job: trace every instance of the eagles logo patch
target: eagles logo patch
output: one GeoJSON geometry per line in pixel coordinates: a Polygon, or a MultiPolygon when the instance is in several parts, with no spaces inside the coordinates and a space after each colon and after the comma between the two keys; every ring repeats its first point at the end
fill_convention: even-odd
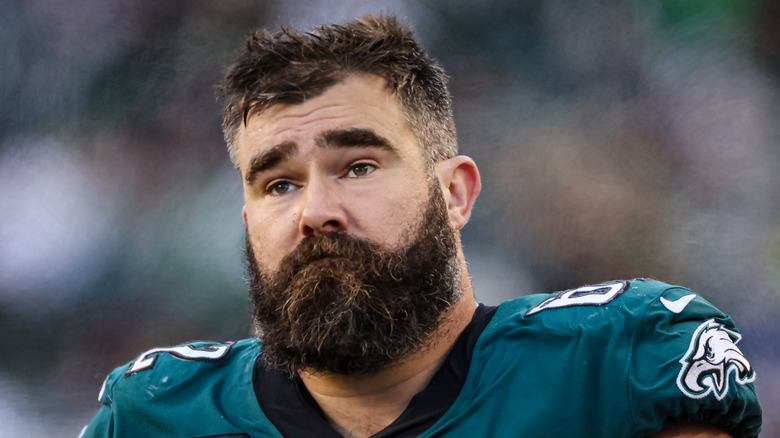
{"type": "Polygon", "coordinates": [[[680,361],[682,368],[677,379],[678,388],[687,396],[696,399],[702,398],[712,393],[720,400],[729,392],[729,374],[733,374],[735,382],[743,385],[754,381],[755,373],[748,361],[737,346],[741,339],[741,335],[710,319],[699,326],[692,337],[690,345],[686,354],[680,361]]]}

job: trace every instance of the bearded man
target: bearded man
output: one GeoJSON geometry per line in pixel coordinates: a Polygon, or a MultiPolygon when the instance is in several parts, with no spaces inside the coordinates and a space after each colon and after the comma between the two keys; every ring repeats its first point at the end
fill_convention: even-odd
{"type": "Polygon", "coordinates": [[[362,437],[757,436],[762,416],[753,385],[755,373],[737,346],[741,338],[729,318],[690,290],[649,280],[615,281],[547,295],[531,295],[493,307],[476,304],[459,238],[481,188],[476,163],[458,153],[445,72],[420,49],[409,30],[390,17],[367,16],[343,25],[324,26],[310,33],[255,31],[220,87],[225,103],[223,126],[230,156],[243,179],[249,280],[257,338],[227,343],[199,343],[149,350],[108,377],[99,397],[104,405],[83,436],[288,437],[362,437]]]}

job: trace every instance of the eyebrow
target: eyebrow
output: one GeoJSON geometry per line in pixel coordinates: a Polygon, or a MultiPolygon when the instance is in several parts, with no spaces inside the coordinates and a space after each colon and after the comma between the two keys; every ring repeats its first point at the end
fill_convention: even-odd
{"type": "Polygon", "coordinates": [[[369,129],[363,128],[352,128],[343,130],[330,130],[325,132],[318,143],[321,147],[327,148],[332,147],[376,147],[391,151],[395,151],[395,149],[388,140],[369,129]]]}
{"type": "Polygon", "coordinates": [[[285,142],[276,145],[267,150],[260,153],[251,158],[248,170],[244,178],[247,184],[252,184],[259,173],[266,171],[276,166],[283,161],[289,158],[297,152],[297,145],[292,142],[285,142]]]}
{"type": "MultiPolygon", "coordinates": [[[[316,145],[324,149],[335,148],[366,147],[377,148],[397,153],[396,149],[388,140],[369,129],[363,128],[352,128],[348,129],[338,129],[326,131],[316,139],[316,145]]],[[[248,170],[244,178],[247,184],[252,184],[259,173],[266,171],[291,158],[298,150],[297,144],[293,142],[284,142],[273,146],[251,158],[248,170]]]]}

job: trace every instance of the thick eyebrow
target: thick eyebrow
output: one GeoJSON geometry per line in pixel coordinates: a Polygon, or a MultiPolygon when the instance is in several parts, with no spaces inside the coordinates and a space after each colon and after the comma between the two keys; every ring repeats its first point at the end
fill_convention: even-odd
{"type": "Polygon", "coordinates": [[[297,152],[297,145],[292,142],[285,142],[276,145],[267,150],[252,157],[246,174],[244,178],[247,184],[252,184],[258,173],[265,171],[272,168],[290,157],[297,152]]]}
{"type": "MultiPolygon", "coordinates": [[[[396,149],[388,140],[369,129],[362,128],[341,129],[326,131],[316,139],[316,144],[322,148],[375,147],[397,153],[396,149]]],[[[259,173],[269,170],[285,160],[290,159],[298,150],[297,144],[293,142],[284,142],[273,146],[267,150],[260,153],[251,158],[248,170],[244,178],[247,184],[252,184],[259,173]]]]}
{"type": "Polygon", "coordinates": [[[375,147],[391,151],[395,151],[395,149],[389,141],[372,130],[364,128],[353,128],[342,130],[330,130],[325,132],[318,140],[318,145],[324,148],[337,147],[375,147]]]}

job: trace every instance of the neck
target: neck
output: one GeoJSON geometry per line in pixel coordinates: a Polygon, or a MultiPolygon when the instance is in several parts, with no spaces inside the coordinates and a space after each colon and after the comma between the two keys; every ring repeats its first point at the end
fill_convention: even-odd
{"type": "Polygon", "coordinates": [[[385,428],[401,415],[413,397],[427,386],[446,358],[455,341],[471,320],[477,305],[466,274],[461,298],[442,316],[442,320],[423,348],[413,353],[404,359],[370,375],[347,376],[327,373],[300,371],[300,378],[326,416],[331,425],[344,437],[369,437],[385,428]]]}

